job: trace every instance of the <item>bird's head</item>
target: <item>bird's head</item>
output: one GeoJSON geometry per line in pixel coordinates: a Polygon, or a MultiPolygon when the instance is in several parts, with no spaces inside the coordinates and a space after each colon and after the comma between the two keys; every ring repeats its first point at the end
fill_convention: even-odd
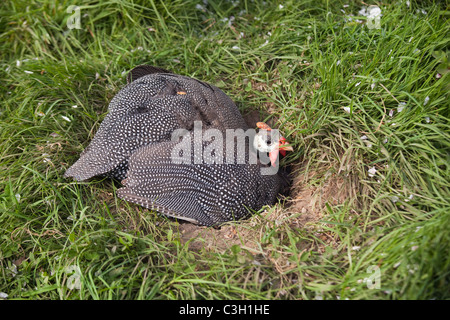
{"type": "Polygon", "coordinates": [[[268,152],[269,156],[272,166],[276,167],[276,162],[279,152],[282,156],[286,156],[286,151],[293,151],[293,147],[289,145],[287,141],[283,136],[279,135],[277,141],[272,141],[273,139],[271,132],[272,130],[270,126],[263,122],[257,122],[257,127],[261,130],[255,135],[254,144],[255,149],[261,152],[268,152]]]}

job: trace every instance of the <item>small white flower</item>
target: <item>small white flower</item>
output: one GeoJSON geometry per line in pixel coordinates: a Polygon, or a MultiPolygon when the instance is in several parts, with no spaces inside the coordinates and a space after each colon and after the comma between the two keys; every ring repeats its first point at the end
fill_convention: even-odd
{"type": "Polygon", "coordinates": [[[172,61],[176,63],[180,63],[180,60],[178,59],[173,59],[172,61]]]}
{"type": "Polygon", "coordinates": [[[261,263],[259,261],[255,260],[252,262],[254,265],[261,266],[261,263]]]}
{"type": "Polygon", "coordinates": [[[427,105],[430,99],[428,95],[425,99],[423,104],[424,106],[427,105]]]}
{"type": "Polygon", "coordinates": [[[392,108],[389,113],[389,116],[392,117],[394,113],[394,111],[392,108]]]}
{"type": "Polygon", "coordinates": [[[371,167],[373,168],[368,169],[369,177],[373,177],[376,173],[377,171],[375,167],[371,167]]]}
{"type": "Polygon", "coordinates": [[[41,111],[40,111],[36,113],[36,115],[41,116],[41,117],[46,115],[41,111]]]}
{"type": "Polygon", "coordinates": [[[376,84],[374,83],[371,84],[371,89],[373,90],[375,88],[376,84]]]}
{"type": "Polygon", "coordinates": [[[388,142],[388,138],[385,138],[383,141],[384,145],[385,144],[388,142]]]}
{"type": "Polygon", "coordinates": [[[78,106],[77,105],[73,105],[72,108],[78,108],[78,106]]]}
{"type": "Polygon", "coordinates": [[[355,84],[355,87],[359,86],[361,83],[362,82],[359,82],[355,84]]]}
{"type": "Polygon", "coordinates": [[[201,4],[197,4],[196,7],[196,9],[203,11],[205,11],[205,9],[201,4]]]}
{"type": "Polygon", "coordinates": [[[21,65],[21,61],[20,60],[16,60],[16,67],[20,67],[21,65]]]}
{"type": "Polygon", "coordinates": [[[392,196],[391,199],[392,202],[395,203],[398,201],[399,201],[399,197],[397,196],[392,196]]]}
{"type": "Polygon", "coordinates": [[[63,119],[64,120],[68,122],[72,122],[71,121],[68,117],[64,116],[61,116],[63,119]]]}
{"type": "Polygon", "coordinates": [[[32,71],[24,70],[25,73],[29,74],[33,74],[33,72],[32,71]]]}
{"type": "Polygon", "coordinates": [[[411,41],[412,41],[414,37],[411,37],[408,42],[411,43],[411,41]]]}
{"type": "Polygon", "coordinates": [[[348,113],[350,113],[351,109],[350,111],[350,107],[343,107],[344,111],[348,113]]]}
{"type": "Polygon", "coordinates": [[[359,251],[361,247],[359,246],[354,246],[353,245],[352,250],[357,251],[359,251]]]}
{"type": "Polygon", "coordinates": [[[409,265],[406,266],[408,270],[408,271],[410,274],[414,274],[416,270],[417,271],[418,270],[418,266],[419,265],[415,264],[411,266],[409,265]]]}
{"type": "Polygon", "coordinates": [[[336,62],[336,66],[339,66],[341,62],[341,60],[339,60],[336,62]]]}
{"type": "Polygon", "coordinates": [[[406,1],[407,8],[408,7],[410,7],[410,1],[406,1]]]}
{"type": "Polygon", "coordinates": [[[425,117],[425,121],[428,123],[430,123],[430,118],[429,117],[425,117]]]}
{"type": "Polygon", "coordinates": [[[20,202],[21,196],[20,194],[15,194],[15,199],[16,197],[17,202],[20,202]]]}
{"type": "Polygon", "coordinates": [[[405,202],[407,202],[413,199],[413,195],[411,194],[406,200],[405,198],[405,202]]]}
{"type": "Polygon", "coordinates": [[[439,73],[438,74],[437,72],[435,77],[438,79],[439,79],[443,76],[439,73]]]}
{"type": "Polygon", "coordinates": [[[284,5],[280,4],[279,7],[280,10],[284,8],[284,5]]]}
{"type": "Polygon", "coordinates": [[[396,268],[399,266],[400,266],[401,262],[397,262],[396,265],[395,263],[393,267],[396,268]]]}
{"type": "Polygon", "coordinates": [[[266,40],[264,44],[263,44],[258,48],[261,48],[265,46],[269,43],[269,40],[266,40]]]}
{"type": "Polygon", "coordinates": [[[365,135],[361,136],[360,139],[364,141],[365,144],[366,142],[367,147],[370,148],[372,147],[372,144],[369,140],[368,142],[368,137],[365,135]]]}
{"type": "Polygon", "coordinates": [[[100,76],[98,72],[97,73],[96,71],[95,77],[97,80],[100,76]]]}
{"type": "Polygon", "coordinates": [[[412,246],[411,249],[413,251],[417,250],[419,247],[420,246],[412,246]]]}
{"type": "Polygon", "coordinates": [[[423,226],[418,226],[417,228],[416,226],[416,231],[414,232],[418,232],[422,227],[423,226]]]}
{"type": "Polygon", "coordinates": [[[0,298],[2,299],[6,299],[8,296],[8,294],[3,292],[0,292],[0,298]]]}
{"type": "Polygon", "coordinates": [[[49,154],[47,153],[42,154],[43,158],[44,156],[43,162],[46,163],[51,163],[51,161],[49,157],[49,154]]]}
{"type": "Polygon", "coordinates": [[[9,269],[12,273],[13,278],[14,277],[16,276],[18,272],[17,270],[17,266],[14,264],[12,264],[9,268],[8,266],[8,271],[9,269]]]}
{"type": "Polygon", "coordinates": [[[346,8],[350,6],[348,4],[344,4],[343,7],[346,8]]]}
{"type": "Polygon", "coordinates": [[[400,102],[397,108],[397,111],[398,113],[402,111],[406,105],[406,102],[400,102]]]}
{"type": "Polygon", "coordinates": [[[232,49],[235,50],[240,50],[240,47],[238,46],[233,46],[232,49]]]}

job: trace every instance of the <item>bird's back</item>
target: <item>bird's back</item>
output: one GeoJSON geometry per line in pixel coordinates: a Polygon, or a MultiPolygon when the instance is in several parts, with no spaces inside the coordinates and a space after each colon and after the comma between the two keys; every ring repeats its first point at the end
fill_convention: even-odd
{"type": "Polygon", "coordinates": [[[216,128],[220,130],[241,128],[245,130],[247,126],[237,107],[231,99],[218,88],[195,79],[169,73],[164,73],[159,69],[149,69],[138,67],[133,70],[135,75],[129,84],[118,93],[112,100],[109,106],[107,115],[103,121],[89,146],[85,149],[78,161],[66,171],[65,177],[73,177],[80,182],[97,175],[105,175],[120,179],[125,178],[128,167],[128,158],[139,148],[154,142],[169,141],[174,130],[179,129],[193,130],[195,121],[201,121],[203,128],[216,128]]]}

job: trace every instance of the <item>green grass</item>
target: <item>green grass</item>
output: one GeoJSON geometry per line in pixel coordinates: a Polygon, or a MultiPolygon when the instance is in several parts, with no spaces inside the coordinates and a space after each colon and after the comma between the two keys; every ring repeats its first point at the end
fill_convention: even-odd
{"type": "Polygon", "coordinates": [[[203,1],[81,1],[81,29],[67,29],[69,1],[5,1],[0,7],[0,238],[0,290],[11,299],[420,299],[449,299],[450,260],[449,123],[449,78],[439,51],[448,52],[450,28],[445,4],[397,1],[382,7],[381,29],[369,29],[355,17],[361,8],[359,1],[234,1],[209,1],[205,11],[195,7],[203,1]],[[320,218],[303,225],[294,224],[302,212],[296,212],[277,223],[267,218],[267,214],[289,212],[280,205],[238,225],[257,234],[257,249],[250,249],[243,243],[222,250],[214,247],[193,252],[181,239],[179,224],[116,198],[115,193],[120,183],[98,179],[79,184],[61,177],[91,140],[107,111],[108,102],[125,84],[125,72],[145,62],[218,85],[235,100],[243,113],[259,109],[262,121],[272,117],[296,150],[284,161],[295,166],[297,175],[314,173],[313,178],[304,180],[302,188],[323,186],[331,179],[340,179],[348,195],[343,203],[326,203],[320,218]],[[80,290],[69,285],[77,275],[79,269],[80,290]],[[378,273],[381,286],[370,289],[378,273]],[[396,112],[401,101],[405,103],[403,111],[396,112]],[[375,176],[368,174],[374,166],[375,176]]]}

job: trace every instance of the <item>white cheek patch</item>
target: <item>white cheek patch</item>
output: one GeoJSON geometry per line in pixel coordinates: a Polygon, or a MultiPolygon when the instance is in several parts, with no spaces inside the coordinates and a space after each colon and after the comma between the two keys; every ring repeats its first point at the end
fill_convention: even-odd
{"type": "Polygon", "coordinates": [[[253,144],[256,150],[260,152],[269,152],[269,153],[273,151],[279,147],[279,137],[278,130],[269,130],[271,131],[264,130],[260,130],[256,135],[254,139],[254,143],[253,144]],[[270,138],[271,143],[269,145],[267,142],[269,136],[270,138]]]}

